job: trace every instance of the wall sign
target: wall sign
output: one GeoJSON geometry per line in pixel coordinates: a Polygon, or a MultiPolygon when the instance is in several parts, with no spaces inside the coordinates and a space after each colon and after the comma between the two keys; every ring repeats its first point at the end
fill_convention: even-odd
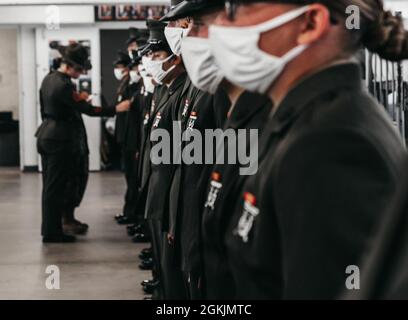
{"type": "Polygon", "coordinates": [[[132,4],[122,5],[103,5],[95,6],[95,20],[100,22],[101,21],[143,21],[147,19],[158,19],[164,15],[169,11],[169,6],[151,6],[132,4]]]}

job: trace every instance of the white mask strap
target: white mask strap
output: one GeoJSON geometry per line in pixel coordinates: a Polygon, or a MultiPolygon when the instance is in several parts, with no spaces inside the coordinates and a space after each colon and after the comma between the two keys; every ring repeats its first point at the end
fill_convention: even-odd
{"type": "Polygon", "coordinates": [[[303,45],[300,45],[292,49],[283,56],[282,57],[283,61],[286,63],[292,60],[302,53],[303,51],[309,47],[309,45],[305,45],[307,44],[303,45]]]}
{"type": "MultiPolygon", "coordinates": [[[[303,14],[308,10],[310,6],[306,5],[297,9],[292,10],[283,14],[273,18],[265,22],[255,25],[251,26],[239,27],[234,27],[230,29],[234,31],[241,29],[251,31],[257,31],[262,33],[279,27],[297,18],[303,14]]],[[[223,31],[228,32],[229,27],[223,27],[223,31]]]]}

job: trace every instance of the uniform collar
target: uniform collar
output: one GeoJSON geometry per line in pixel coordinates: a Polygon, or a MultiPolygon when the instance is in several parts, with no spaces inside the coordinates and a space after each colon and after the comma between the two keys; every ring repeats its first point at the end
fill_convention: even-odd
{"type": "Polygon", "coordinates": [[[69,76],[65,73],[58,70],[54,71],[56,74],[65,79],[67,79],[71,80],[70,76],[69,76]]]}
{"type": "Polygon", "coordinates": [[[301,113],[310,102],[327,92],[343,88],[349,88],[355,90],[362,90],[362,76],[360,68],[356,63],[348,62],[348,63],[333,65],[326,68],[306,78],[293,88],[282,101],[275,113],[270,113],[271,120],[269,130],[273,133],[277,133],[284,129],[289,124],[301,113]]]}
{"type": "Polygon", "coordinates": [[[189,77],[187,76],[184,86],[182,90],[181,96],[185,96],[192,85],[192,83],[189,77]]]}
{"type": "Polygon", "coordinates": [[[187,77],[187,73],[185,72],[184,72],[178,76],[171,84],[168,89],[168,92],[169,96],[173,95],[185,82],[187,77]]]}
{"type": "Polygon", "coordinates": [[[244,123],[245,123],[264,106],[268,103],[272,106],[271,100],[266,96],[261,95],[246,91],[241,94],[236,103],[228,119],[228,127],[237,129],[242,127],[244,123]]]}

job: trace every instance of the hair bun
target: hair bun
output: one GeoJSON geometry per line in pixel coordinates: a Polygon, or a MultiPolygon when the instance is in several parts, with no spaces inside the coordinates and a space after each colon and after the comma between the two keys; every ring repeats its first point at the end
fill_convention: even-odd
{"type": "Polygon", "coordinates": [[[371,51],[378,54],[383,58],[392,61],[397,61],[405,59],[408,59],[408,31],[405,30],[402,17],[398,15],[394,15],[391,11],[382,11],[377,21],[371,23],[366,30],[362,39],[364,45],[371,51]]]}

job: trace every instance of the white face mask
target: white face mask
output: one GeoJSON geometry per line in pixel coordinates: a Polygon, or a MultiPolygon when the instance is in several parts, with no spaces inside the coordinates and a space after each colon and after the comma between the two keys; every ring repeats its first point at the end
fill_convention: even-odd
{"type": "Polygon", "coordinates": [[[152,93],[154,92],[155,86],[153,83],[153,77],[149,76],[145,76],[144,78],[143,76],[143,81],[145,89],[147,92],[152,93]]]}
{"type": "Polygon", "coordinates": [[[168,61],[174,56],[172,55],[167,58],[163,60],[158,61],[154,61],[148,58],[143,61],[143,65],[144,65],[147,71],[153,78],[157,83],[162,84],[162,82],[166,77],[176,66],[174,65],[171,67],[166,71],[163,70],[163,64],[168,61]]]}
{"type": "Polygon", "coordinates": [[[180,56],[181,52],[181,45],[182,41],[187,35],[190,30],[191,29],[187,29],[172,27],[166,27],[164,31],[167,41],[172,51],[175,55],[180,56]]]}
{"type": "Polygon", "coordinates": [[[131,82],[134,83],[138,83],[141,78],[141,77],[137,71],[135,70],[131,70],[129,73],[131,82]]]}
{"type": "Polygon", "coordinates": [[[119,81],[123,79],[125,74],[124,73],[123,71],[125,70],[121,68],[115,68],[114,71],[115,78],[119,81]]]}
{"type": "Polygon", "coordinates": [[[205,38],[191,37],[185,37],[182,43],[181,49],[183,60],[189,76],[194,86],[203,91],[213,94],[215,93],[224,77],[215,61],[214,57],[212,54],[209,40],[205,38]]]}
{"type": "Polygon", "coordinates": [[[150,61],[151,63],[151,58],[146,57],[148,56],[143,56],[141,61],[142,67],[140,71],[142,74],[142,72],[146,72],[147,75],[147,65],[148,65],[150,61]]]}
{"type": "Polygon", "coordinates": [[[143,79],[144,86],[146,91],[153,94],[155,86],[153,82],[153,78],[149,75],[148,74],[145,67],[143,63],[143,58],[145,58],[145,62],[149,58],[143,57],[142,59],[142,63],[143,64],[139,65],[139,72],[141,76],[143,79]]]}
{"type": "Polygon", "coordinates": [[[307,45],[301,45],[294,48],[281,57],[273,56],[261,50],[258,46],[261,34],[281,26],[295,19],[303,14],[309,9],[308,5],[281,15],[261,24],[245,27],[229,27],[212,25],[209,29],[209,37],[213,53],[216,61],[227,78],[233,83],[247,90],[264,94],[279,76],[287,64],[306,49],[307,45]]]}

